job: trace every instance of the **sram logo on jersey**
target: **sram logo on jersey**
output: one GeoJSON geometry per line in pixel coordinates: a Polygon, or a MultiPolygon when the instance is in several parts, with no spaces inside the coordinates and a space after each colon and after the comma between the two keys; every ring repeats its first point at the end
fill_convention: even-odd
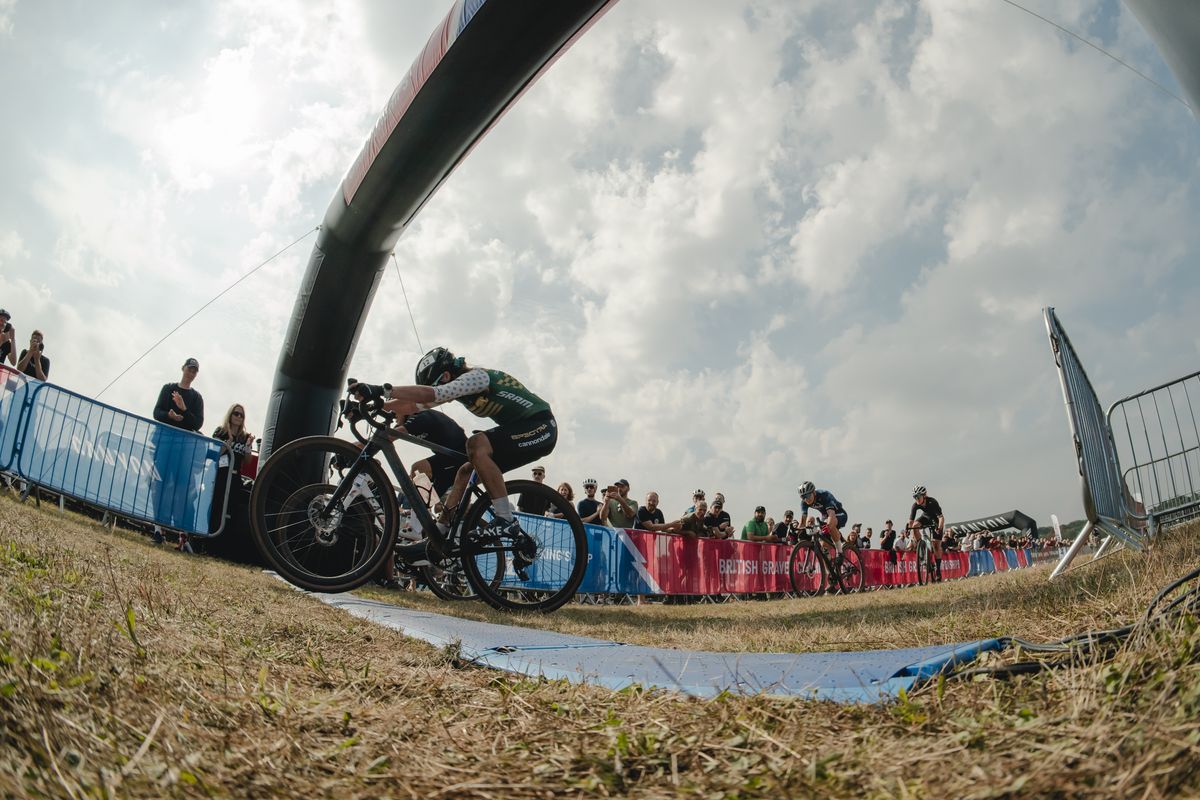
{"type": "Polygon", "coordinates": [[[534,405],[532,401],[524,397],[505,391],[501,390],[494,393],[499,397],[513,402],[526,408],[530,408],[534,405]]]}

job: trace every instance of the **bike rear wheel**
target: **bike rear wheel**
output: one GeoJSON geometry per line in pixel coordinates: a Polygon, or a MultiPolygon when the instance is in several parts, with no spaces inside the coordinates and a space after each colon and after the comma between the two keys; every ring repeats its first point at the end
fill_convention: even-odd
{"type": "Polygon", "coordinates": [[[518,508],[518,497],[524,495],[527,506],[540,507],[544,501],[547,511],[562,514],[561,518],[516,513],[521,530],[514,535],[493,513],[491,497],[482,496],[468,510],[461,527],[461,557],[464,573],[480,599],[500,610],[552,612],[573,598],[583,579],[588,559],[587,540],[583,524],[571,503],[550,487],[532,481],[516,480],[505,483],[511,508],[518,508]],[[529,559],[524,567],[517,559],[519,554],[529,559]]]}
{"type": "Polygon", "coordinates": [[[254,541],[269,566],[288,581],[301,588],[319,592],[344,592],[366,584],[391,556],[398,529],[398,508],[390,481],[378,462],[368,461],[360,475],[357,495],[341,508],[330,509],[328,502],[341,482],[345,467],[357,460],[360,451],[346,441],[325,435],[298,439],[275,451],[260,469],[251,497],[251,525],[254,541]]]}
{"type": "Polygon", "coordinates": [[[800,596],[819,596],[825,592],[828,578],[825,568],[825,563],[814,542],[802,541],[795,545],[789,559],[789,575],[793,592],[800,596]]]}

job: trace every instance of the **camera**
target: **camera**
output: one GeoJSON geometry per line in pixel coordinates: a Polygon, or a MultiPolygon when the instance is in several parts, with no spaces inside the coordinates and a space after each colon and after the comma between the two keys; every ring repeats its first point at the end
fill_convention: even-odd
{"type": "Polygon", "coordinates": [[[5,322],[3,327],[0,331],[0,333],[7,333],[12,330],[11,323],[5,322]]]}

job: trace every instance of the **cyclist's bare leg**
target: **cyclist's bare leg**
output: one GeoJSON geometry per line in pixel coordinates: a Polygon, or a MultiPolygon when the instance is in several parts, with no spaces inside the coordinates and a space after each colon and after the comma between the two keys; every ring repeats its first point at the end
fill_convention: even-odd
{"type": "Polygon", "coordinates": [[[830,537],[835,544],[835,552],[840,554],[843,546],[843,538],[840,532],[836,512],[828,511],[826,525],[829,531],[830,537]]]}
{"type": "Polygon", "coordinates": [[[460,466],[456,474],[454,483],[441,500],[442,509],[437,522],[448,525],[452,513],[457,507],[464,493],[467,483],[474,468],[468,461],[460,466]]]}
{"type": "Polygon", "coordinates": [[[502,472],[492,459],[493,450],[489,440],[485,434],[479,433],[472,436],[467,443],[467,455],[491,499],[507,498],[507,491],[502,472]]]}

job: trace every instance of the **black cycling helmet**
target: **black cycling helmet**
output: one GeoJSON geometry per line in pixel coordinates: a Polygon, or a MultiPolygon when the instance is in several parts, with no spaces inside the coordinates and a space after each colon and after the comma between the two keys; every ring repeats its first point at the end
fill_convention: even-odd
{"type": "Polygon", "coordinates": [[[428,352],[419,360],[415,372],[415,381],[416,385],[436,386],[438,379],[443,373],[459,365],[462,360],[455,357],[454,353],[443,347],[436,347],[428,352]]]}
{"type": "Polygon", "coordinates": [[[913,490],[913,495],[914,499],[927,494],[927,490],[925,486],[921,485],[916,485],[913,490]]]}

